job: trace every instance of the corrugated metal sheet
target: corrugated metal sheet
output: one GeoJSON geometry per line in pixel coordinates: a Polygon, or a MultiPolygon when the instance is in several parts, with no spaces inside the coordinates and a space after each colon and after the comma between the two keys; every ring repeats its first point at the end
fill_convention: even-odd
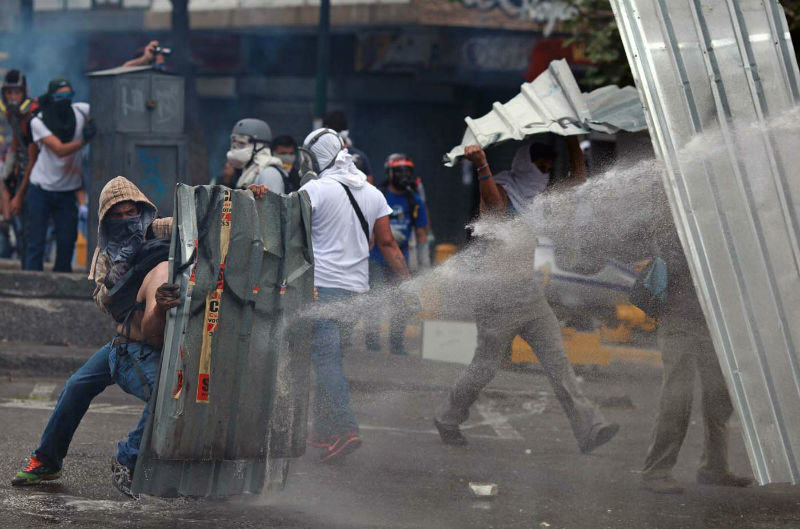
{"type": "Polygon", "coordinates": [[[531,82],[522,84],[520,94],[505,103],[494,102],[492,111],[479,118],[465,118],[467,129],[460,145],[452,149],[444,158],[445,165],[450,166],[462,155],[467,145],[478,144],[484,147],[510,140],[521,140],[531,135],[549,132],[564,136],[583,134],[598,131],[612,134],[622,130],[634,132],[646,129],[644,113],[636,89],[632,87],[607,86],[582,94],[566,60],[559,60],[551,63],[546,71],[531,82]]]}
{"type": "Polygon", "coordinates": [[[286,459],[302,455],[305,447],[310,368],[307,322],[296,313],[313,296],[313,261],[310,238],[310,207],[306,196],[296,193],[284,196],[271,193],[256,202],[249,192],[209,186],[177,186],[175,223],[173,229],[171,267],[174,281],[182,286],[183,302],[168,319],[158,385],[151,401],[152,415],[146,429],[134,478],[134,491],[157,496],[217,496],[260,491],[270,469],[277,471],[276,481],[285,480],[286,459]]]}
{"type": "Polygon", "coordinates": [[[800,183],[795,176],[800,146],[796,131],[776,131],[770,121],[794,109],[800,98],[799,73],[783,10],[776,0],[611,0],[645,108],[655,149],[665,163],[664,183],[732,399],[742,421],[746,445],[755,475],[760,483],[800,482],[800,366],[797,349],[800,339],[800,256],[798,240],[800,183]]]}

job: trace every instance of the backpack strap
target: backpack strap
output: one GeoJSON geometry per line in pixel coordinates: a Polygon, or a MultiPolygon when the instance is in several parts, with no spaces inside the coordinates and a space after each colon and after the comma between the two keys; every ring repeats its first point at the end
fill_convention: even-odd
{"type": "Polygon", "coordinates": [[[339,182],[344,189],[352,206],[354,209],[360,223],[368,244],[370,239],[369,234],[369,226],[366,220],[360,207],[356,201],[349,188],[343,183],[339,182]]]}
{"type": "Polygon", "coordinates": [[[416,201],[413,192],[407,190],[406,194],[408,201],[409,205],[410,219],[410,226],[412,230],[416,228],[417,220],[419,216],[419,206],[416,201]]]}

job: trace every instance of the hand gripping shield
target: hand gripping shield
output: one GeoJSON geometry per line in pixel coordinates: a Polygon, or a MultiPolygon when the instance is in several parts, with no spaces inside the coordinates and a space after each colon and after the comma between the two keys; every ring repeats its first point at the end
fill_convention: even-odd
{"type": "Polygon", "coordinates": [[[219,496],[260,491],[266,481],[285,481],[288,459],[302,455],[305,449],[310,363],[307,322],[298,314],[313,297],[313,262],[310,231],[310,206],[306,194],[268,195],[257,201],[250,192],[215,186],[192,187],[179,184],[176,191],[170,267],[172,281],[181,286],[182,304],[169,313],[157,386],[149,404],[150,413],[134,475],[133,492],[161,496],[219,496]]]}

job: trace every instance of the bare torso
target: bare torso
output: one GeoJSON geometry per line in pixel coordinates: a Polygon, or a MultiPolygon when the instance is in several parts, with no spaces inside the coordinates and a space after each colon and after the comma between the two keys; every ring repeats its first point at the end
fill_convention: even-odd
{"type": "MultiPolygon", "coordinates": [[[[144,309],[136,311],[131,318],[130,332],[127,336],[130,341],[145,343],[153,347],[161,348],[163,344],[164,329],[166,321],[166,313],[168,309],[163,302],[159,303],[157,296],[160,287],[167,282],[169,273],[168,262],[165,261],[157,265],[146,275],[138,292],[136,301],[145,303],[144,309]]],[[[124,330],[122,324],[118,324],[117,329],[118,334],[123,334],[124,330]]]]}

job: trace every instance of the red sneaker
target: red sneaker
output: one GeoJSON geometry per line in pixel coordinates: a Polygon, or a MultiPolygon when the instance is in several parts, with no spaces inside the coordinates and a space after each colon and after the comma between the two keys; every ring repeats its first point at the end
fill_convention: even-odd
{"type": "Polygon", "coordinates": [[[360,435],[356,432],[350,432],[343,434],[331,437],[331,444],[321,450],[319,462],[324,463],[340,459],[346,455],[351,453],[360,447],[362,443],[360,435]]]}
{"type": "Polygon", "coordinates": [[[324,436],[314,433],[310,433],[308,440],[308,444],[316,448],[322,448],[326,449],[332,444],[333,440],[330,436],[324,436]]]}

